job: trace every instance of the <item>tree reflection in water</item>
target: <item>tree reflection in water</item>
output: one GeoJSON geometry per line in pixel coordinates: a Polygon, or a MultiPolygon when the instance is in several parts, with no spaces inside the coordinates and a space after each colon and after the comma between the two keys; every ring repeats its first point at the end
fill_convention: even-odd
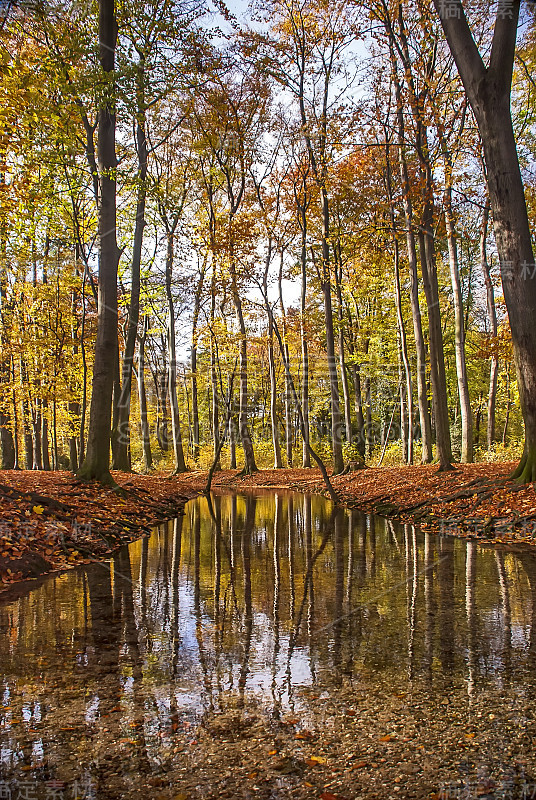
{"type": "Polygon", "coordinates": [[[532,554],[480,548],[473,542],[438,537],[353,511],[335,510],[325,499],[281,492],[203,497],[190,502],[183,516],[161,526],[155,533],[116,553],[111,562],[53,577],[22,598],[0,607],[2,769],[7,777],[29,770],[40,780],[73,780],[85,770],[106,787],[106,797],[120,797],[136,785],[136,775],[152,772],[164,763],[175,737],[230,706],[241,708],[255,700],[277,721],[291,709],[306,714],[309,689],[314,686],[333,692],[352,685],[421,685],[439,701],[454,687],[462,687],[471,702],[497,687],[528,700],[535,697],[536,611],[536,557],[532,554]]]}

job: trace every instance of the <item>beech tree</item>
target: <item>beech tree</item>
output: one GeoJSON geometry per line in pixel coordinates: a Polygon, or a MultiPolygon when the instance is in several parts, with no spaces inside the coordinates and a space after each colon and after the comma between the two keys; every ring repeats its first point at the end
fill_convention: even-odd
{"type": "Polygon", "coordinates": [[[448,44],[456,63],[480,131],[486,167],[486,176],[494,227],[495,238],[500,259],[502,284],[511,327],[514,356],[525,429],[525,444],[523,456],[513,475],[522,482],[536,481],[536,324],[536,272],[525,196],[511,116],[510,96],[521,0],[512,0],[508,5],[508,12],[497,11],[489,60],[486,66],[474,39],[461,0],[450,0],[447,4],[434,0],[448,44]]]}
{"type": "Polygon", "coordinates": [[[114,370],[118,345],[117,336],[117,276],[119,255],[116,226],[116,176],[117,164],[115,138],[116,124],[114,85],[115,52],[118,32],[115,14],[115,0],[99,0],[99,50],[102,86],[102,99],[98,115],[99,202],[99,265],[97,337],[95,349],[89,428],[86,457],[78,473],[83,479],[97,479],[105,483],[111,483],[110,458],[112,390],[114,381],[114,370]]]}

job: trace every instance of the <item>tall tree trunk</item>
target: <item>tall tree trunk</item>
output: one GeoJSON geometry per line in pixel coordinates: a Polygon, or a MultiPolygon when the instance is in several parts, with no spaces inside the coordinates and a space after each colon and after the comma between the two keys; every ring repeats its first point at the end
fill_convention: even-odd
{"type": "Polygon", "coordinates": [[[200,447],[200,430],[198,396],[197,359],[197,341],[198,337],[197,330],[199,316],[201,304],[201,295],[203,290],[205,275],[205,265],[202,266],[196,288],[194,299],[194,306],[192,320],[191,361],[191,379],[192,401],[192,434],[193,436],[192,449],[193,460],[197,463],[199,459],[200,447]]]}
{"type": "Polygon", "coordinates": [[[346,441],[350,445],[353,439],[352,432],[351,403],[346,361],[344,334],[343,311],[343,302],[341,284],[342,265],[341,261],[340,244],[339,240],[334,247],[335,258],[334,259],[334,268],[337,304],[338,337],[339,362],[341,374],[341,381],[343,392],[343,397],[346,441]]]}
{"type": "MultiPolygon", "coordinates": [[[[279,469],[283,467],[279,434],[279,425],[277,415],[277,385],[274,352],[274,342],[273,323],[271,315],[268,315],[268,351],[270,386],[270,415],[272,438],[274,454],[274,468],[279,469]]],[[[271,261],[272,251],[272,237],[270,237],[268,243],[263,280],[264,293],[267,294],[268,290],[268,274],[271,261]]]]}
{"type": "Polygon", "coordinates": [[[145,347],[146,335],[149,322],[149,318],[144,316],[142,333],[139,340],[138,355],[138,389],[140,413],[141,432],[144,467],[145,473],[151,470],[153,463],[150,439],[150,433],[148,421],[147,401],[145,383],[145,347]]]}
{"type": "MultiPolygon", "coordinates": [[[[285,373],[285,437],[287,465],[291,469],[293,465],[293,441],[292,418],[292,399],[289,379],[289,375],[285,373]]],[[[283,339],[285,351],[285,357],[288,363],[290,363],[290,352],[288,344],[286,312],[283,300],[282,285],[284,252],[282,249],[281,253],[279,273],[278,279],[279,301],[281,313],[281,321],[283,333],[283,339]]]]}
{"type": "Polygon", "coordinates": [[[405,134],[404,111],[399,80],[397,76],[396,63],[393,51],[391,51],[391,57],[397,109],[399,152],[399,169],[402,188],[403,207],[406,229],[406,236],[410,281],[410,295],[417,364],[417,393],[422,446],[422,463],[430,463],[432,459],[432,432],[428,398],[426,372],[426,351],[422,325],[422,319],[420,307],[417,261],[417,251],[414,228],[413,207],[411,200],[409,174],[405,154],[405,134]]]}
{"type": "MultiPolygon", "coordinates": [[[[214,469],[218,471],[221,467],[220,452],[221,454],[220,439],[219,408],[219,392],[217,370],[217,356],[216,352],[217,348],[215,324],[216,284],[216,267],[215,260],[213,257],[211,285],[211,329],[210,362],[211,390],[211,415],[213,442],[213,449],[215,462],[214,469]]],[[[231,468],[236,468],[236,453],[235,456],[235,465],[231,468]]],[[[234,449],[234,438],[232,444],[232,449],[234,449]]],[[[225,435],[224,431],[221,435],[225,435]]]]}
{"type": "Polygon", "coordinates": [[[300,327],[302,368],[301,401],[304,424],[304,434],[302,448],[302,464],[305,469],[311,467],[311,460],[308,445],[310,441],[309,402],[309,364],[308,341],[305,318],[306,314],[307,282],[307,262],[306,229],[305,223],[302,232],[301,262],[302,278],[301,284],[300,327]]]}
{"type": "Polygon", "coordinates": [[[277,386],[274,354],[273,331],[273,326],[270,318],[268,332],[268,351],[270,379],[270,410],[272,437],[274,453],[274,468],[279,469],[283,467],[279,434],[279,426],[277,416],[277,386]]]}
{"type": "Polygon", "coordinates": [[[453,298],[455,325],[455,343],[456,367],[460,408],[462,433],[461,450],[461,463],[473,463],[473,424],[466,365],[465,348],[464,314],[460,278],[454,215],[452,207],[452,188],[449,181],[445,193],[445,219],[448,248],[449,264],[453,298]]]}
{"type": "Polygon", "coordinates": [[[105,90],[98,117],[98,148],[100,175],[98,313],[89,428],[86,457],[78,473],[81,478],[96,479],[105,483],[111,483],[110,462],[111,411],[115,356],[117,348],[117,273],[119,256],[116,232],[116,172],[115,131],[116,125],[113,78],[117,35],[114,0],[99,0],[99,34],[100,62],[105,90]]]}
{"type": "Polygon", "coordinates": [[[413,464],[413,393],[411,369],[408,355],[406,334],[403,316],[400,280],[400,267],[399,244],[396,230],[395,209],[392,187],[392,178],[388,131],[385,126],[385,152],[386,174],[386,186],[390,209],[391,236],[393,244],[394,257],[395,301],[401,360],[403,365],[405,385],[401,378],[400,402],[401,414],[401,436],[403,443],[405,460],[407,464],[413,464]],[[405,417],[405,403],[407,408],[407,421],[405,417]],[[407,439],[406,436],[406,423],[407,425],[407,439]]]}
{"type": "Polygon", "coordinates": [[[231,257],[230,271],[231,275],[231,291],[240,333],[239,360],[240,379],[239,384],[239,435],[244,454],[244,474],[251,474],[257,470],[253,446],[248,426],[248,369],[247,336],[242,304],[237,284],[236,269],[231,257]]]}
{"type": "Polygon", "coordinates": [[[460,0],[455,1],[459,15],[448,18],[441,14],[442,6],[440,0],[433,0],[476,119],[481,136],[487,172],[487,183],[494,223],[495,238],[501,264],[501,274],[506,305],[508,310],[521,406],[525,425],[525,444],[523,456],[513,476],[523,482],[536,481],[536,324],[536,272],[527,209],[511,117],[510,96],[520,4],[520,0],[513,0],[509,5],[509,15],[497,11],[489,67],[485,66],[473,38],[460,0]]]}
{"type": "Polygon", "coordinates": [[[322,184],[321,191],[322,229],[322,289],[324,300],[324,314],[326,329],[326,347],[330,385],[331,407],[331,433],[333,457],[333,468],[334,474],[339,474],[344,467],[342,448],[341,423],[337,368],[335,352],[335,343],[332,304],[330,268],[330,250],[329,239],[330,235],[329,220],[329,202],[326,187],[322,184]]]}
{"type": "Polygon", "coordinates": [[[48,433],[48,401],[43,398],[42,405],[41,435],[42,453],[42,468],[45,470],[50,471],[51,467],[50,460],[50,455],[48,433]]]}
{"type": "Polygon", "coordinates": [[[186,466],[183,449],[177,391],[177,372],[175,330],[175,312],[171,286],[174,251],[174,229],[167,232],[166,279],[167,318],[168,372],[168,390],[172,429],[172,436],[174,455],[174,473],[186,472],[186,466]]]}
{"type": "Polygon", "coordinates": [[[496,404],[499,364],[496,348],[496,342],[498,330],[497,316],[494,293],[494,288],[487,259],[487,239],[490,205],[488,199],[485,205],[480,234],[480,261],[486,289],[487,312],[491,339],[492,337],[492,352],[490,362],[490,374],[488,398],[487,429],[487,449],[491,448],[495,440],[495,428],[496,404]]]}
{"type": "Polygon", "coordinates": [[[131,267],[131,288],[126,339],[121,372],[121,391],[118,399],[117,420],[112,436],[113,465],[115,469],[126,471],[131,470],[130,453],[130,414],[133,367],[138,330],[140,303],[142,246],[145,223],[147,162],[147,146],[145,124],[145,100],[143,95],[144,67],[143,62],[137,68],[138,119],[136,126],[136,139],[138,160],[136,216],[131,267]]]}
{"type": "Polygon", "coordinates": [[[419,235],[419,244],[423,282],[427,304],[430,358],[430,370],[437,448],[441,471],[452,469],[452,460],[445,367],[439,295],[432,224],[433,214],[431,202],[426,202],[421,224],[421,231],[419,235]]]}

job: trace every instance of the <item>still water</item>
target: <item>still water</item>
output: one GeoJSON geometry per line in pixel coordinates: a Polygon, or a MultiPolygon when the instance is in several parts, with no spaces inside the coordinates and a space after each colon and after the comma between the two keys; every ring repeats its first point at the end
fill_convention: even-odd
{"type": "MultiPolygon", "coordinates": [[[[536,692],[536,557],[530,552],[515,553],[477,546],[475,542],[433,536],[353,511],[336,511],[322,498],[282,492],[202,497],[187,503],[184,514],[120,551],[110,561],[52,577],[20,599],[0,606],[0,798],[52,798],[188,797],[221,796],[192,755],[203,727],[222,750],[235,739],[242,709],[254,709],[261,739],[261,726],[293,725],[293,736],[301,747],[299,731],[325,727],[326,741],[336,714],[358,717],[361,725],[357,750],[349,728],[346,752],[362,759],[361,773],[372,761],[377,776],[390,759],[410,765],[385,794],[377,796],[425,797],[431,788],[449,796],[445,781],[459,780],[460,771],[495,771],[496,791],[515,780],[517,796],[530,797],[530,769],[536,734],[534,719],[536,692]],[[188,789],[181,794],[169,776],[174,757],[189,751],[181,779],[188,789]],[[230,730],[213,726],[233,709],[230,730]],[[190,774],[199,768],[197,780],[188,782],[190,774]],[[438,718],[446,724],[433,733],[438,718]],[[444,737],[456,730],[452,743],[444,737]]],[[[291,797],[299,785],[318,798],[317,784],[282,767],[268,792],[238,776],[234,796],[291,797]]],[[[338,778],[346,797],[366,796],[370,780],[355,770],[338,778]]],[[[218,762],[218,753],[203,753],[206,769],[218,762]]]]}

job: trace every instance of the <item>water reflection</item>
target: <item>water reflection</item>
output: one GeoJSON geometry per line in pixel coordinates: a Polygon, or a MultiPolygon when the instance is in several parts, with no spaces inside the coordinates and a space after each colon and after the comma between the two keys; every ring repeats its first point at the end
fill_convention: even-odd
{"type": "Polygon", "coordinates": [[[483,694],[509,689],[530,701],[534,698],[536,639],[536,558],[530,553],[518,554],[479,548],[474,542],[435,537],[351,510],[335,512],[323,498],[279,493],[202,498],[189,502],[184,515],[116,554],[111,562],[52,578],[23,598],[0,608],[1,693],[0,698],[1,769],[4,780],[19,781],[31,773],[41,788],[55,779],[68,783],[90,776],[97,786],[106,783],[106,797],[122,797],[135,790],[137,777],[164,763],[178,736],[235,701],[237,709],[254,699],[277,721],[285,712],[308,714],[308,687],[331,691],[358,680],[372,687],[423,685],[441,703],[455,687],[462,687],[470,703],[483,694]]]}

